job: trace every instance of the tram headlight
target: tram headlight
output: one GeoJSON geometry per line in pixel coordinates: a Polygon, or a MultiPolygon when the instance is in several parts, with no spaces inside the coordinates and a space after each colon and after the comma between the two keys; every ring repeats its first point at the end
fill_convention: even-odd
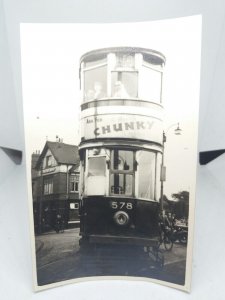
{"type": "Polygon", "coordinates": [[[128,224],[129,220],[129,215],[125,212],[123,211],[119,211],[115,213],[113,218],[116,224],[120,226],[123,226],[128,224]]]}

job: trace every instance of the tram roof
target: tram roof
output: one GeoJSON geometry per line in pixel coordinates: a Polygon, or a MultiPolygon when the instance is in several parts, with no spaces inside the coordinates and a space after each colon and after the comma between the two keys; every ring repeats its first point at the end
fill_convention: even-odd
{"type": "Polygon", "coordinates": [[[81,57],[80,62],[84,61],[85,60],[86,62],[91,61],[95,58],[98,58],[98,56],[106,55],[109,53],[122,53],[127,52],[132,54],[137,53],[142,53],[145,59],[155,64],[165,64],[166,60],[165,56],[160,52],[151,49],[138,47],[108,47],[110,48],[105,48],[97,49],[90,51],[86,53],[81,57]]]}

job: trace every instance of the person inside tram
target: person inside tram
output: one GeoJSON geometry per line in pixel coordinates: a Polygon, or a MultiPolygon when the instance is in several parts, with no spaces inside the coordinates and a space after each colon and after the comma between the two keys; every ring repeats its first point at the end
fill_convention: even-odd
{"type": "Polygon", "coordinates": [[[129,98],[129,94],[127,92],[122,82],[120,81],[116,81],[114,85],[114,93],[113,97],[118,98],[129,98]]]}
{"type": "Polygon", "coordinates": [[[89,89],[86,94],[86,97],[85,97],[87,101],[89,101],[94,100],[95,94],[94,90],[90,89],[89,89]]]}
{"type": "Polygon", "coordinates": [[[101,82],[97,81],[94,84],[94,88],[92,89],[88,89],[86,95],[85,99],[88,101],[101,99],[105,97],[105,92],[104,94],[101,82]]]}
{"type": "Polygon", "coordinates": [[[105,93],[103,92],[103,88],[101,83],[97,81],[94,83],[94,99],[100,99],[105,97],[105,93]]]}

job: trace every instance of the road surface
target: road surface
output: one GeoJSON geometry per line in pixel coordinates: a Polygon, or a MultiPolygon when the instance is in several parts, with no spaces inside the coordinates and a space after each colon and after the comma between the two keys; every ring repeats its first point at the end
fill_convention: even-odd
{"type": "Polygon", "coordinates": [[[164,268],[160,270],[152,268],[146,253],[140,253],[133,252],[130,246],[125,247],[118,252],[111,248],[99,248],[93,251],[84,252],[80,250],[79,243],[79,228],[71,229],[59,234],[52,232],[37,236],[35,237],[36,242],[37,276],[39,285],[43,285],[71,279],[83,277],[96,276],[133,276],[153,278],[163,280],[174,283],[183,285],[185,280],[186,246],[178,244],[174,244],[172,251],[168,252],[161,248],[165,258],[164,268]]]}

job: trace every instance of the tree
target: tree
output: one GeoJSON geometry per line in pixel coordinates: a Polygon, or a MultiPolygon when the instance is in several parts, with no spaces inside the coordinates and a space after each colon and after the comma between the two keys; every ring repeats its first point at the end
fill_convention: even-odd
{"type": "Polygon", "coordinates": [[[182,217],[188,218],[189,208],[189,192],[185,191],[183,191],[176,193],[172,194],[172,198],[176,201],[174,205],[174,213],[175,213],[177,218],[184,218],[182,217]]]}

